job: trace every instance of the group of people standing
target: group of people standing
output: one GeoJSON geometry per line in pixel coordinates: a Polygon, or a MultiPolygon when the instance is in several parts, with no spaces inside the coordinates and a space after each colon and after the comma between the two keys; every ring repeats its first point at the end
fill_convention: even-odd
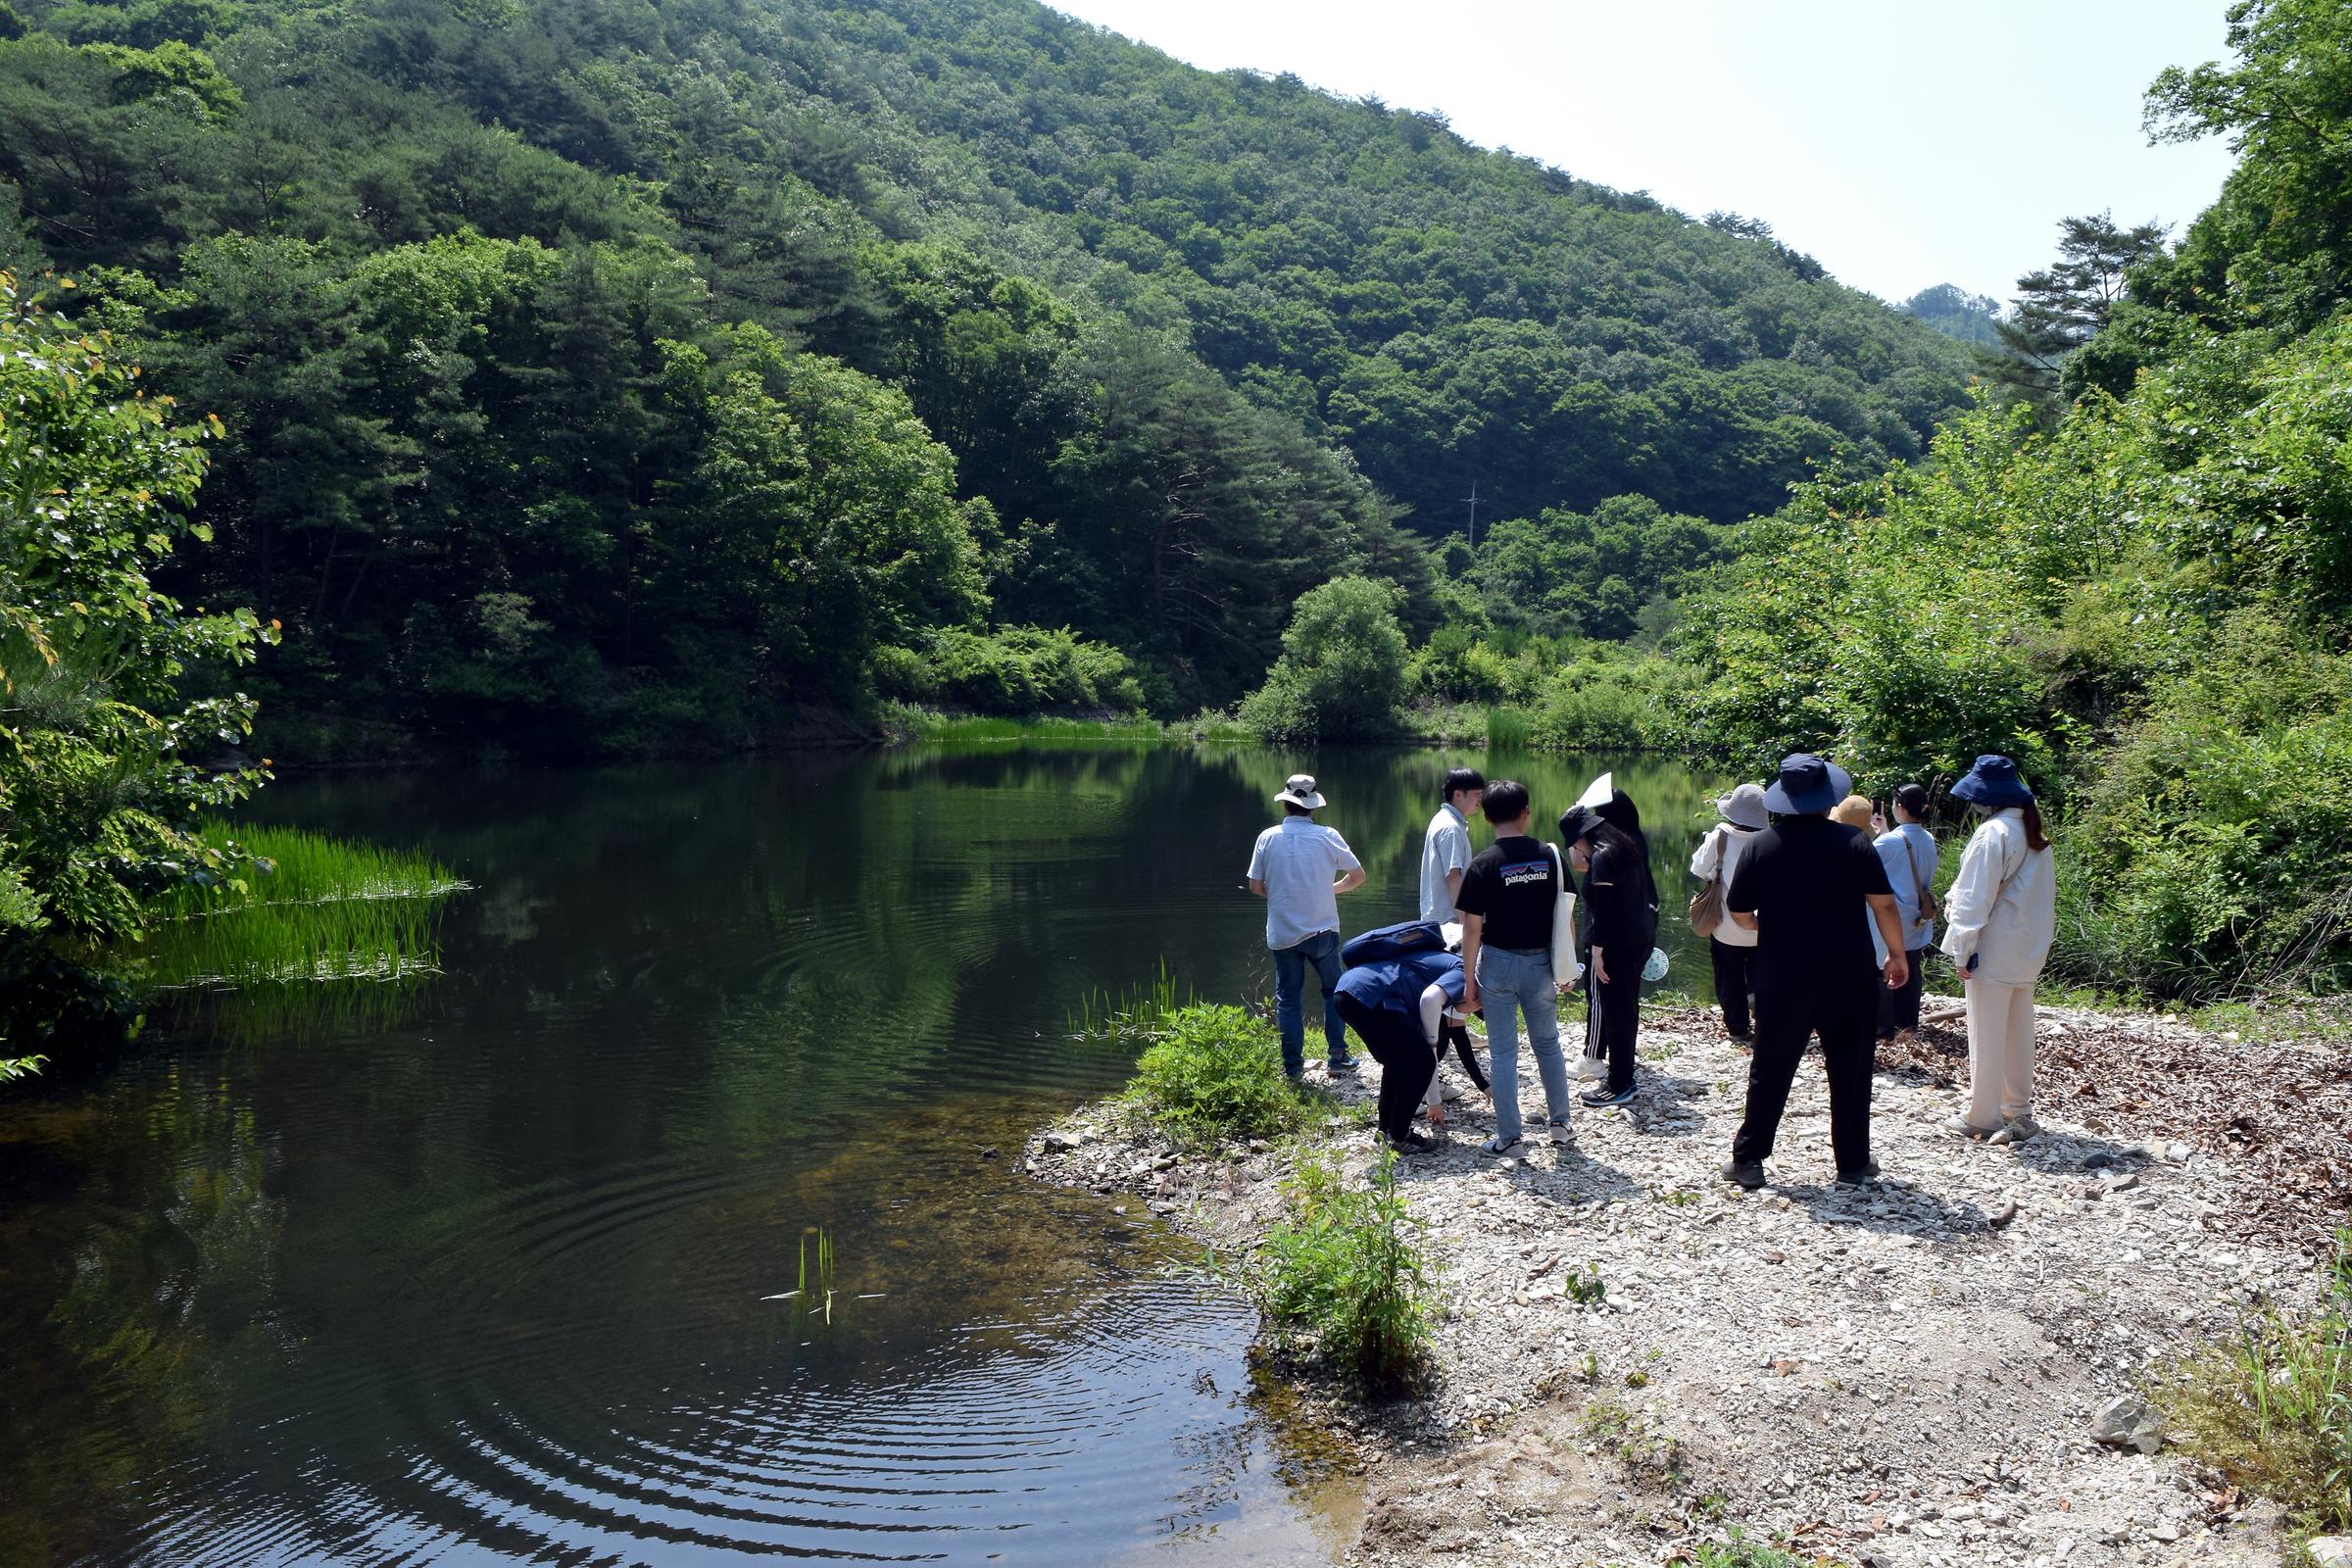
{"type": "MultiPolygon", "coordinates": [[[[1751,1053],[1745,1111],[1723,1175],[1742,1187],[1760,1187],[1799,1062],[1817,1037],[1827,1071],[1838,1180],[1860,1184],[1880,1174],[1870,1147],[1870,1096],[1879,1041],[1907,1040],[1919,1021],[1922,974],[1941,918],[1942,945],[1963,983],[1972,1073],[1971,1101],[1953,1128],[1965,1137],[2011,1144],[2033,1137],[2034,986],[2052,938],[2055,908],[2050,846],[2035,801],[2009,758],[1987,754],[1949,793],[1979,815],[1954,880],[1939,903],[1933,889],[1939,861],[1924,785],[1904,784],[1890,796],[1891,823],[1834,762],[1800,753],[1785,759],[1773,782],[1741,784],[1715,802],[1720,818],[1691,857],[1693,929],[1705,932],[1726,1031],[1751,1053]]],[[[1555,1144],[1569,1141],[1570,1074],[1560,1041],[1558,1002],[1583,983],[1588,994],[1586,1071],[1601,1080],[1576,1100],[1597,1109],[1634,1102],[1640,992],[1657,936],[1660,903],[1637,805],[1606,774],[1558,816],[1559,848],[1535,838],[1527,787],[1454,768],[1424,835],[1418,918],[1340,941],[1337,897],[1364,885],[1364,868],[1340,833],[1313,820],[1325,802],[1311,775],[1294,775],[1277,796],[1286,819],[1258,836],[1248,875],[1265,901],[1285,1071],[1304,1075],[1303,986],[1310,966],[1322,987],[1328,1070],[1350,1072],[1349,1030],[1383,1066],[1378,1125],[1400,1152],[1437,1146],[1411,1125],[1417,1113],[1444,1124],[1437,1067],[1448,1048],[1494,1103],[1494,1130],[1482,1149],[1500,1155],[1526,1136],[1517,1094],[1521,1020],[1544,1091],[1544,1129],[1555,1144]],[[1486,1020],[1491,1071],[1481,1074],[1466,1018],[1486,1020]],[[1484,851],[1473,846],[1471,816],[1483,815],[1494,835],[1484,851]]]]}

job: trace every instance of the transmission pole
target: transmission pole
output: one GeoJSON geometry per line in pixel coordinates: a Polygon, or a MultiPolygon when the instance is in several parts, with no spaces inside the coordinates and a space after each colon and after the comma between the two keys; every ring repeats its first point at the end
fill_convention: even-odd
{"type": "Polygon", "coordinates": [[[1466,499],[1469,510],[1469,547],[1474,553],[1476,538],[1476,514],[1478,504],[1476,485],[1474,481],[1470,495],[1466,499]]]}

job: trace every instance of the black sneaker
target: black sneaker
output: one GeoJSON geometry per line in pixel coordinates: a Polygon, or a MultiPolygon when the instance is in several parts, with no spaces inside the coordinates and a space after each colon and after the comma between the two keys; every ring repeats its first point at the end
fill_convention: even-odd
{"type": "Polygon", "coordinates": [[[1881,1173],[1881,1167],[1874,1158],[1860,1168],[1853,1170],[1839,1170],[1836,1179],[1838,1185],[1853,1186],[1864,1185],[1877,1179],[1881,1173]]]}
{"type": "Polygon", "coordinates": [[[1764,1166],[1760,1161],[1744,1161],[1734,1159],[1723,1167],[1722,1174],[1725,1179],[1750,1191],[1758,1189],[1765,1185],[1766,1177],[1764,1166]]]}
{"type": "Polygon", "coordinates": [[[1604,1086],[1582,1094],[1579,1098],[1581,1104],[1596,1108],[1607,1108],[1627,1105],[1633,1102],[1637,1097],[1637,1089],[1631,1086],[1623,1090],[1611,1092],[1604,1086]]]}
{"type": "Polygon", "coordinates": [[[1352,1074],[1356,1071],[1356,1063],[1351,1057],[1327,1062],[1327,1071],[1330,1075],[1337,1076],[1352,1074]]]}
{"type": "Polygon", "coordinates": [[[1391,1140],[1392,1145],[1399,1153],[1428,1152],[1443,1147],[1442,1141],[1415,1131],[1410,1131],[1400,1140],[1391,1140]]]}

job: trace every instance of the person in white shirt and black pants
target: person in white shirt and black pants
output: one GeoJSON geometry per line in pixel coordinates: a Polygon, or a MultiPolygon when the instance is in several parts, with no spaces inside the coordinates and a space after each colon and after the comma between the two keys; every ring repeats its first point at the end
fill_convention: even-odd
{"type": "Polygon", "coordinates": [[[1943,906],[1948,928],[1941,948],[1960,971],[1964,986],[1972,1083],[1971,1104],[1956,1128],[1965,1136],[2004,1144],[2021,1143],[2039,1132],[2032,1114],[2035,1021],[2034,990],[2055,933],[2054,858],[2035,800],[2010,758],[1985,754],[1950,793],[1983,812],[1943,906]]]}
{"type": "MultiPolygon", "coordinates": [[[[1755,990],[1757,932],[1741,927],[1726,908],[1708,936],[1714,987],[1729,1038],[1743,1044],[1751,1040],[1751,1003],[1755,990]]],[[[1728,889],[1746,844],[1771,824],[1762,784],[1743,783],[1715,802],[1721,822],[1702,839],[1690,863],[1690,875],[1728,889]]]]}

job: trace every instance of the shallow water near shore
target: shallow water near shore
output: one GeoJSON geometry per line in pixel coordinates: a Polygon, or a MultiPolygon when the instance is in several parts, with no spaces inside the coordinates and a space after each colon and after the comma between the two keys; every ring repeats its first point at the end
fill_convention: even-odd
{"type": "MultiPolygon", "coordinates": [[[[1360,1507],[1353,1483],[1249,1380],[1250,1308],[1193,1272],[1194,1254],[1121,1200],[1046,1190],[1022,1176],[1019,1143],[1033,1125],[1124,1081],[1128,1055],[1069,1038],[1077,998],[1150,982],[1163,961],[1182,989],[1228,1001],[1270,991],[1260,904],[1240,887],[1250,845],[1287,772],[1314,769],[1373,880],[1341,906],[1348,931],[1410,916],[1421,831],[1449,754],[1022,747],[834,755],[714,766],[303,779],[273,786],[253,816],[428,850],[473,886],[441,915],[442,975],[416,987],[321,1000],[174,1004],[112,1065],[0,1101],[0,1560],[74,1562],[725,1562],[771,1556],[963,1562],[1329,1562],[1352,1536],[1360,1507]],[[834,1259],[829,1309],[803,1270],[820,1235],[834,1259]]],[[[1619,767],[1654,831],[1676,989],[1704,994],[1706,960],[1680,923],[1681,860],[1705,823],[1698,780],[1640,761],[1619,767]]],[[[1608,759],[1471,760],[1528,780],[1547,820],[1608,759]]]]}

